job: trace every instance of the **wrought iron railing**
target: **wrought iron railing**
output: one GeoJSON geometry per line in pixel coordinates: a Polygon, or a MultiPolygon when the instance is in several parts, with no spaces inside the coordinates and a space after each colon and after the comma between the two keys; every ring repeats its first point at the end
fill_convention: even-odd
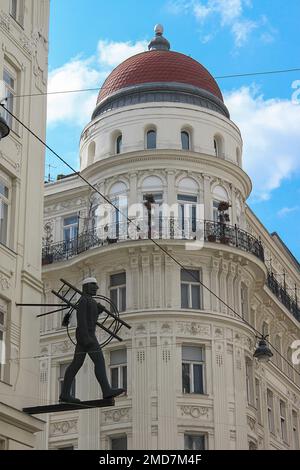
{"type": "Polygon", "coordinates": [[[253,254],[264,262],[264,251],[260,241],[248,233],[238,227],[207,220],[203,221],[190,218],[182,219],[171,217],[156,217],[151,220],[151,227],[148,227],[148,219],[135,219],[133,224],[128,224],[127,221],[98,227],[91,231],[82,233],[73,239],[50,244],[44,245],[42,253],[42,263],[47,264],[68,259],[88,250],[95,247],[125,241],[146,239],[150,237],[154,239],[171,239],[194,240],[218,243],[236,247],[242,250],[253,254]]]}
{"type": "Polygon", "coordinates": [[[280,283],[275,277],[274,273],[268,272],[267,281],[267,286],[284,306],[288,309],[293,316],[300,322],[300,308],[296,299],[289,294],[285,285],[280,283]]]}

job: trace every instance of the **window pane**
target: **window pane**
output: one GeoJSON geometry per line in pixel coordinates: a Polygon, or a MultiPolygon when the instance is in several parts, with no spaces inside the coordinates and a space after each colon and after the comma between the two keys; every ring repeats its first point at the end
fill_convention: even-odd
{"type": "Polygon", "coordinates": [[[6,244],[7,240],[7,232],[8,214],[8,205],[4,203],[4,202],[0,200],[0,242],[4,244],[6,244]]]}
{"type": "Polygon", "coordinates": [[[126,284],[126,272],[121,273],[115,274],[110,276],[110,286],[115,286],[122,285],[126,284]]]}
{"type": "Polygon", "coordinates": [[[117,137],[116,142],[116,152],[117,154],[121,153],[122,143],[122,135],[121,135],[117,137]]]}
{"type": "Polygon", "coordinates": [[[115,365],[126,364],[127,360],[127,351],[124,347],[123,349],[118,349],[110,352],[110,365],[115,365]]]}
{"type": "Polygon", "coordinates": [[[202,364],[193,364],[194,380],[194,393],[204,394],[203,379],[203,368],[202,364]]]}
{"type": "Polygon", "coordinates": [[[183,284],[182,282],[181,287],[181,307],[184,308],[189,308],[188,297],[188,284],[183,284]]]}
{"type": "Polygon", "coordinates": [[[118,293],[117,289],[111,289],[110,292],[110,299],[115,306],[118,307],[117,302],[117,291],[118,293]]]}
{"type": "Polygon", "coordinates": [[[182,149],[190,150],[189,149],[189,134],[187,132],[183,131],[182,133],[181,131],[181,137],[182,149]]]}
{"type": "Polygon", "coordinates": [[[117,388],[119,387],[118,378],[118,371],[119,371],[118,367],[111,369],[111,385],[113,388],[117,388]]]}
{"type": "Polygon", "coordinates": [[[72,216],[66,217],[64,219],[64,226],[76,224],[78,223],[78,216],[76,215],[72,216]]]}
{"type": "Polygon", "coordinates": [[[178,200],[182,201],[191,202],[195,202],[196,204],[197,200],[197,196],[185,195],[178,194],[177,197],[178,200]]]}
{"type": "Polygon", "coordinates": [[[184,446],[185,450],[205,450],[205,436],[201,435],[198,436],[194,435],[189,435],[185,434],[184,437],[184,446]]]}
{"type": "Polygon", "coordinates": [[[119,310],[120,312],[124,312],[126,309],[126,287],[124,287],[120,289],[120,301],[119,310]]]}
{"type": "Polygon", "coordinates": [[[127,366],[123,366],[122,369],[122,386],[126,391],[127,389],[127,366]]]}
{"type": "Polygon", "coordinates": [[[0,194],[4,196],[7,200],[9,196],[9,190],[7,186],[3,183],[0,180],[0,194]]]}
{"type": "Polygon", "coordinates": [[[156,147],[156,131],[152,130],[151,130],[147,132],[147,149],[155,149],[156,147]]]}
{"type": "Polygon", "coordinates": [[[182,366],[182,387],[183,393],[190,393],[190,364],[183,363],[182,366]]]}
{"type": "Polygon", "coordinates": [[[201,362],[204,361],[204,349],[203,347],[191,346],[182,346],[182,359],[185,361],[201,362]]]}
{"type": "Polygon", "coordinates": [[[111,438],[111,450],[127,450],[127,436],[124,436],[116,438],[111,438]]]}
{"type": "Polygon", "coordinates": [[[181,281],[192,282],[194,283],[200,280],[199,275],[199,270],[190,270],[182,269],[181,272],[181,281]]]}
{"type": "Polygon", "coordinates": [[[192,292],[192,305],[191,307],[195,309],[200,309],[200,287],[198,286],[193,285],[191,286],[192,292]]]}

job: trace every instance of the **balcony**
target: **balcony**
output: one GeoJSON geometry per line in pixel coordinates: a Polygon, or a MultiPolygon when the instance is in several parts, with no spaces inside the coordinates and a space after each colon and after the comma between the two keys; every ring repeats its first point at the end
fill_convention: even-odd
{"type": "Polygon", "coordinates": [[[278,299],[289,311],[300,323],[300,308],[296,298],[292,298],[288,292],[286,286],[282,284],[275,278],[273,273],[268,272],[267,282],[267,286],[278,299]]]}
{"type": "Polygon", "coordinates": [[[133,224],[128,224],[127,221],[98,227],[92,231],[84,232],[73,239],[66,241],[44,245],[42,252],[42,264],[45,265],[69,259],[74,257],[92,248],[127,241],[137,242],[141,240],[152,238],[156,240],[183,240],[188,241],[196,240],[231,246],[252,254],[264,262],[264,252],[263,247],[260,241],[248,233],[235,226],[212,221],[189,219],[179,219],[172,217],[158,217],[151,220],[151,225],[149,226],[147,218],[143,219],[135,219],[133,224]]]}

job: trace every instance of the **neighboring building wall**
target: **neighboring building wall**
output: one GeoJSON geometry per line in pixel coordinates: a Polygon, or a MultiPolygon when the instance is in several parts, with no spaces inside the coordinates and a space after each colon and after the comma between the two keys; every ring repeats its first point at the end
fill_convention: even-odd
{"type": "MultiPolygon", "coordinates": [[[[5,443],[6,449],[19,449],[35,447],[35,433],[43,428],[42,421],[24,414],[21,410],[25,406],[34,405],[38,400],[39,373],[37,360],[39,331],[36,311],[26,308],[17,308],[15,303],[40,303],[42,290],[40,256],[42,235],[44,164],[44,147],[18,123],[6,115],[7,120],[11,127],[10,135],[0,142],[0,180],[2,197],[1,204],[7,205],[1,222],[0,259],[0,308],[6,357],[6,363],[1,365],[0,390],[0,437],[5,443]]],[[[16,96],[42,93],[46,92],[47,84],[49,0],[20,0],[14,1],[2,0],[0,12],[0,80],[4,81],[6,94],[9,98],[6,104],[11,111],[40,137],[45,139],[46,119],[46,96],[20,98],[16,96]]]]}

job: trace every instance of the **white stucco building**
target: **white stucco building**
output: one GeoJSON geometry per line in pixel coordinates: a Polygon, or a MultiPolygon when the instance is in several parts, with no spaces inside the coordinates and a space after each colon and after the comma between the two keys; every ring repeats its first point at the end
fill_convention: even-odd
{"type": "MultiPolygon", "coordinates": [[[[11,129],[9,135],[0,142],[0,345],[0,449],[29,449],[35,447],[35,434],[43,428],[43,422],[22,412],[22,408],[36,402],[38,394],[39,375],[38,362],[32,357],[37,355],[39,340],[39,322],[34,311],[17,307],[15,303],[40,303],[42,291],[40,254],[42,233],[44,165],[44,147],[7,113],[3,114],[11,129]]],[[[45,138],[46,114],[46,96],[40,96],[30,99],[28,95],[45,93],[47,85],[48,32],[49,10],[49,0],[1,0],[0,13],[0,60],[1,100],[7,96],[6,105],[8,109],[42,138],[45,138]],[[18,97],[27,94],[27,98],[18,97]]]]}
{"type": "MultiPolygon", "coordinates": [[[[114,408],[49,415],[42,445],[47,448],[128,449],[299,449],[299,420],[300,384],[299,365],[294,369],[275,352],[271,362],[262,364],[253,358],[256,345],[255,333],[249,324],[265,334],[286,359],[291,360],[291,343],[299,337],[300,311],[289,288],[299,285],[300,271],[298,263],[276,234],[270,234],[247,206],[246,201],[251,191],[251,182],[242,165],[242,138],[238,127],[231,120],[217,83],[203,66],[188,56],[172,51],[158,28],[148,51],[129,58],[111,73],[102,87],[92,119],[83,130],[80,145],[80,173],[120,209],[125,217],[108,205],[106,220],[103,199],[74,174],[45,186],[45,235],[43,254],[44,299],[48,302],[55,300],[50,291],[59,286],[62,277],[79,287],[84,275],[94,275],[100,283],[100,293],[109,296],[117,303],[122,316],[133,328],[121,330],[124,342],[113,341],[104,349],[107,367],[113,384],[126,386],[127,394],[117,399],[114,408]],[[148,214],[143,204],[150,193],[154,199],[151,236],[192,274],[184,270],[148,238],[148,214]],[[220,202],[230,203],[226,225],[220,224],[220,202]],[[194,230],[204,230],[203,246],[195,250],[194,230]],[[126,212],[139,228],[134,237],[126,219],[126,212]],[[165,213],[165,206],[175,208],[172,213],[165,213]],[[219,299],[201,285],[202,281],[219,299]],[[238,317],[220,299],[237,312],[238,317]]],[[[41,403],[57,401],[64,371],[73,354],[74,347],[61,326],[61,313],[44,317],[41,324],[40,353],[41,403]]],[[[76,396],[84,400],[100,397],[100,391],[94,378],[91,361],[87,360],[76,379],[76,396]]]]}

